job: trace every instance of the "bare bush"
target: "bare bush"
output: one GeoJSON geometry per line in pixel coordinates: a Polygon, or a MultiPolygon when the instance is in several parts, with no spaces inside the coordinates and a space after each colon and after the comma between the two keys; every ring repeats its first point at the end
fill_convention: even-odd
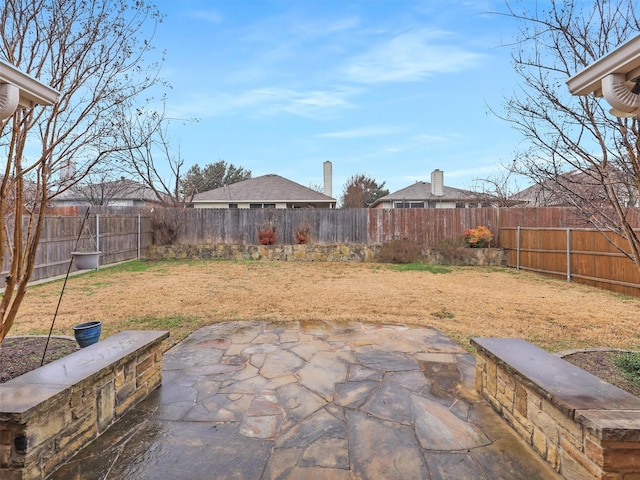
{"type": "Polygon", "coordinates": [[[387,242],[382,245],[377,256],[378,261],[385,263],[401,264],[414,263],[419,261],[422,257],[422,247],[416,242],[403,237],[402,239],[395,239],[387,242]]]}

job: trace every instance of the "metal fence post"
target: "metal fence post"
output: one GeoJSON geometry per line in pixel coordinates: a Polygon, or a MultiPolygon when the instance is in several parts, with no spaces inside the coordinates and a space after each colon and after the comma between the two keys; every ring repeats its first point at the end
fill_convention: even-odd
{"type": "Polygon", "coordinates": [[[516,265],[516,269],[519,270],[520,268],[520,244],[521,228],[519,225],[517,228],[516,257],[517,258],[516,265]]]}
{"type": "Polygon", "coordinates": [[[571,229],[567,227],[566,234],[566,238],[567,272],[567,282],[571,282],[571,260],[570,256],[571,252],[571,229]]]}
{"type": "Polygon", "coordinates": [[[100,214],[96,213],[96,251],[100,252],[100,226],[99,215],[100,214]]]}
{"type": "Polygon", "coordinates": [[[139,213],[137,216],[137,259],[140,260],[141,258],[141,216],[139,213]]]}

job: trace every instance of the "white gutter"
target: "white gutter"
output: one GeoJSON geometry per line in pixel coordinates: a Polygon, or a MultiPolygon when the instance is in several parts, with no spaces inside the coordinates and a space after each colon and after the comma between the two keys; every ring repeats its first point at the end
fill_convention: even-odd
{"type": "Polygon", "coordinates": [[[602,96],[602,89],[601,82],[603,78],[612,73],[621,73],[625,75],[625,81],[629,81],[640,75],[640,34],[587,67],[567,80],[567,84],[570,92],[574,95],[586,95],[594,93],[598,96],[602,96]]]}
{"type": "Polygon", "coordinates": [[[20,71],[12,65],[0,59],[0,119],[3,120],[10,117],[14,113],[17,108],[30,108],[36,105],[48,106],[54,104],[59,96],[59,92],[28,75],[20,71]]]}

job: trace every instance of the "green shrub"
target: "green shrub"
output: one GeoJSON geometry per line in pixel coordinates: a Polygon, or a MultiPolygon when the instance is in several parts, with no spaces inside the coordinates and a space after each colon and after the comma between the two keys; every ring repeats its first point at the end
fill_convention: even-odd
{"type": "Polygon", "coordinates": [[[378,253],[378,261],[385,263],[401,264],[414,263],[419,261],[422,255],[422,248],[417,242],[404,238],[402,239],[395,239],[385,243],[381,247],[378,253]]]}
{"type": "Polygon", "coordinates": [[[626,352],[613,356],[613,362],[621,371],[628,381],[636,385],[640,386],[640,351],[635,352],[626,352]]]}

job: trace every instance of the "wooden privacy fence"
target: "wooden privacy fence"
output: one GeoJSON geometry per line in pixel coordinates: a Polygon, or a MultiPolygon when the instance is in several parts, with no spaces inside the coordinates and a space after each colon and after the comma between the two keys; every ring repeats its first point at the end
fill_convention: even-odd
{"type": "MultiPolygon", "coordinates": [[[[66,274],[71,258],[70,253],[74,250],[77,238],[81,234],[78,246],[78,251],[101,251],[100,264],[105,265],[140,257],[148,246],[152,243],[153,233],[151,220],[139,214],[101,214],[91,213],[81,231],[84,215],[47,215],[44,220],[40,243],[37,250],[34,269],[31,282],[66,274]]],[[[2,279],[8,273],[9,261],[8,255],[3,260],[1,273],[2,279]]]]}
{"type": "MultiPolygon", "coordinates": [[[[257,227],[266,221],[275,224],[278,244],[294,244],[296,227],[305,224],[310,226],[312,244],[382,244],[392,239],[409,238],[428,248],[434,247],[439,241],[461,236],[465,230],[481,225],[488,226],[494,234],[493,246],[506,246],[508,250],[515,248],[513,228],[519,226],[556,228],[566,232],[566,228],[578,229],[585,226],[584,220],[568,208],[476,208],[472,209],[266,209],[190,209],[173,212],[173,218],[179,218],[176,244],[257,244],[257,227]]],[[[109,264],[139,257],[154,241],[154,226],[164,217],[161,213],[128,208],[92,207],[90,215],[79,248],[93,248],[92,237],[102,252],[101,264],[109,264]]],[[[83,208],[64,208],[64,215],[51,215],[46,217],[32,281],[65,274],[83,217],[83,208]]],[[[548,235],[538,240],[540,244],[530,249],[564,250],[565,246],[558,247],[555,236],[548,235]]],[[[603,248],[603,258],[617,259],[619,254],[604,242],[599,242],[593,248],[603,248]]],[[[572,266],[587,261],[574,252],[586,249],[571,246],[572,266]]],[[[579,275],[596,278],[608,278],[602,275],[573,270],[571,277],[577,279],[579,275]]],[[[597,269],[609,268],[617,271],[623,269],[622,263],[605,264],[603,259],[597,269]]],[[[634,226],[640,227],[640,209],[633,209],[634,226]]],[[[533,269],[566,272],[562,269],[530,265],[533,269]]],[[[6,274],[8,259],[4,258],[1,273],[6,274]]],[[[635,284],[639,281],[614,278],[613,280],[635,284]]],[[[549,253],[559,258],[558,251],[549,253]]],[[[576,236],[571,242],[578,242],[576,236]]]]}
{"type": "Polygon", "coordinates": [[[498,227],[500,219],[500,210],[495,208],[479,208],[475,209],[382,209],[368,210],[368,244],[381,244],[397,238],[407,238],[415,241],[429,248],[434,246],[441,240],[462,236],[465,230],[480,225],[488,226],[495,234],[494,245],[499,243],[498,227]]]}
{"type": "Polygon", "coordinates": [[[295,244],[295,228],[306,223],[311,227],[311,242],[322,244],[347,243],[358,244],[380,244],[396,238],[408,238],[428,247],[435,245],[439,240],[461,236],[466,229],[487,224],[497,235],[499,226],[500,210],[492,208],[473,209],[289,209],[285,210],[241,209],[226,210],[220,209],[199,209],[187,210],[182,217],[176,243],[189,244],[216,243],[233,244],[257,244],[257,226],[268,221],[275,225],[278,244],[295,244]]]}
{"type": "Polygon", "coordinates": [[[367,209],[279,209],[191,209],[184,212],[178,234],[177,243],[186,244],[258,244],[257,232],[259,225],[269,222],[275,226],[278,244],[295,244],[294,228],[307,223],[311,228],[312,243],[367,243],[367,209]]]}
{"type": "MultiPolygon", "coordinates": [[[[277,244],[295,244],[295,228],[305,223],[311,227],[311,242],[323,244],[380,244],[396,238],[408,238],[427,246],[433,246],[438,240],[462,235],[465,229],[488,224],[496,233],[500,214],[496,208],[479,209],[408,209],[386,210],[356,209],[289,209],[285,210],[265,209],[190,209],[178,212],[179,225],[176,243],[189,244],[257,244],[257,227],[264,222],[271,222],[276,226],[277,244]]],[[[77,249],[86,251],[101,250],[100,264],[105,265],[140,257],[154,241],[154,220],[148,212],[142,214],[132,209],[122,209],[122,214],[116,208],[92,207],[77,249]]],[[[61,214],[46,215],[31,282],[65,274],[83,221],[82,207],[56,208],[61,214]]],[[[8,273],[8,254],[2,264],[2,277],[8,273]]]]}
{"type": "MultiPolygon", "coordinates": [[[[232,244],[257,244],[257,226],[270,220],[276,227],[277,244],[293,244],[295,227],[302,224],[311,225],[311,243],[329,244],[338,243],[369,244],[381,244],[393,239],[407,238],[431,248],[440,240],[461,236],[465,230],[481,225],[488,226],[494,234],[493,246],[501,245],[500,229],[519,226],[542,227],[563,227],[580,228],[586,226],[584,219],[568,208],[482,208],[460,209],[267,209],[190,209],[180,213],[181,220],[176,243],[189,244],[217,243],[232,244]]],[[[640,228],[640,209],[633,209],[634,224],[640,228]]]]}
{"type": "Polygon", "coordinates": [[[634,262],[624,255],[618,247],[628,250],[625,239],[618,235],[610,233],[606,236],[600,231],[593,229],[551,228],[535,228],[518,227],[501,229],[501,246],[506,251],[507,266],[554,276],[632,296],[640,296],[640,272],[634,262]]]}

